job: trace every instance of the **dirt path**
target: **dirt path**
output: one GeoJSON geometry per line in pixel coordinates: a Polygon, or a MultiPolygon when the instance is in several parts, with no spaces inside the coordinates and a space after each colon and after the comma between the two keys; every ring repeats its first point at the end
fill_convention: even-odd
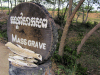
{"type": "Polygon", "coordinates": [[[0,43],[0,75],[9,75],[9,67],[8,56],[10,52],[9,48],[8,50],[7,47],[4,46],[4,44],[0,43]]]}

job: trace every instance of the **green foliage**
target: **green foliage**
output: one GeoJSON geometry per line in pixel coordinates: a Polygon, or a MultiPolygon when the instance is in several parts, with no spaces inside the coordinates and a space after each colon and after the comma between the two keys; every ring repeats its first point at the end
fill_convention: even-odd
{"type": "Polygon", "coordinates": [[[73,30],[77,32],[85,32],[86,30],[86,28],[84,24],[77,22],[76,24],[75,22],[75,26],[74,24],[73,26],[74,22],[71,26],[70,24],[69,30],[72,31],[73,30]]]}
{"type": "Polygon", "coordinates": [[[49,11],[50,11],[54,10],[51,8],[46,9],[49,11]]]}
{"type": "Polygon", "coordinates": [[[2,24],[6,24],[6,22],[5,21],[1,22],[0,21],[0,26],[4,25],[2,24]]]}
{"type": "Polygon", "coordinates": [[[18,2],[24,2],[24,0],[18,0],[18,2]]]}
{"type": "Polygon", "coordinates": [[[5,7],[0,7],[0,10],[7,10],[9,8],[5,7]]]}
{"type": "Polygon", "coordinates": [[[0,37],[3,37],[7,39],[7,30],[2,30],[4,31],[0,31],[0,37]]]}
{"type": "Polygon", "coordinates": [[[100,47],[100,40],[98,36],[96,35],[98,34],[95,34],[91,36],[85,43],[84,48],[86,49],[84,51],[87,55],[88,53],[97,58],[99,58],[100,56],[100,49],[99,51],[100,47]]]}
{"type": "Polygon", "coordinates": [[[77,71],[76,75],[88,75],[86,74],[87,68],[84,68],[80,65],[82,64],[77,64],[77,70],[75,71],[77,71]]]}
{"type": "MultiPolygon", "coordinates": [[[[7,29],[4,30],[0,29],[0,37],[3,38],[7,39],[7,29]]],[[[4,21],[2,22],[0,22],[0,28],[2,28],[2,24],[3,25],[8,23],[4,21]]]]}
{"type": "Polygon", "coordinates": [[[9,0],[3,0],[5,2],[9,0]]]}
{"type": "Polygon", "coordinates": [[[78,35],[79,37],[83,37],[83,33],[81,32],[79,32],[78,35]]]}
{"type": "Polygon", "coordinates": [[[59,69],[55,72],[59,75],[60,75],[61,71],[62,73],[61,69],[59,69]]]}
{"type": "Polygon", "coordinates": [[[9,12],[5,13],[8,15],[9,15],[9,12]]]}
{"type": "Polygon", "coordinates": [[[90,11],[94,9],[91,5],[91,7],[87,6],[86,5],[84,9],[87,10],[89,10],[90,11]]]}
{"type": "Polygon", "coordinates": [[[62,40],[61,39],[62,34],[63,30],[58,29],[58,41],[62,40]]]}
{"type": "Polygon", "coordinates": [[[100,4],[100,1],[98,0],[92,0],[94,5],[95,3],[100,4]]]}
{"type": "Polygon", "coordinates": [[[0,34],[0,38],[2,38],[3,37],[1,33],[0,34]]]}
{"type": "Polygon", "coordinates": [[[86,70],[83,70],[85,69],[81,66],[78,66],[78,64],[76,64],[76,60],[81,57],[81,52],[78,56],[77,54],[77,51],[76,50],[72,50],[68,45],[65,45],[64,50],[64,55],[62,57],[59,55],[58,54],[59,43],[58,42],[57,47],[56,52],[55,50],[53,57],[52,55],[52,59],[54,59],[54,62],[57,63],[62,64],[57,66],[59,67],[59,68],[65,72],[65,74],[72,75],[76,75],[74,74],[78,75],[86,75],[86,70]],[[78,69],[79,67],[80,69],[81,70],[78,69]],[[81,74],[79,74],[79,73],[80,73],[81,74]]]}
{"type": "Polygon", "coordinates": [[[55,23],[56,23],[61,26],[64,26],[66,22],[64,14],[61,12],[58,14],[57,12],[57,17],[54,18],[55,23]]]}
{"type": "Polygon", "coordinates": [[[86,23],[82,25],[85,25],[86,28],[93,28],[95,25],[91,22],[89,21],[86,23]]]}
{"type": "MultiPolygon", "coordinates": [[[[72,25],[70,25],[69,30],[72,31],[73,30],[77,32],[85,32],[87,30],[85,29],[90,29],[94,27],[96,24],[97,26],[97,22],[93,21],[95,22],[93,23],[89,21],[86,23],[82,23],[78,22],[76,23],[72,23],[72,25]],[[74,24],[75,24],[75,25],[74,26],[74,24]]],[[[82,34],[78,34],[81,35],[82,37],[82,34]]]]}

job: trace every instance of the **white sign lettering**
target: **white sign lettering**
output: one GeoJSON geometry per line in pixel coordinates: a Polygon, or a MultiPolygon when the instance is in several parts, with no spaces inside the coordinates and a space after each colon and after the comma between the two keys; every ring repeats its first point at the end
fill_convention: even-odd
{"type": "MultiPolygon", "coordinates": [[[[29,18],[31,17],[23,17],[23,13],[21,11],[20,15],[22,15],[17,17],[18,16],[11,16],[10,19],[11,24],[21,25],[26,26],[28,26],[40,28],[47,28],[47,21],[48,23],[47,19],[42,18],[44,19],[40,18],[36,17],[38,18],[33,17],[29,18]]],[[[18,29],[20,28],[15,28],[18,29]]]]}
{"type": "Polygon", "coordinates": [[[12,42],[14,42],[24,45],[32,46],[33,47],[41,49],[46,50],[46,43],[42,43],[37,41],[24,39],[25,38],[18,38],[16,34],[15,37],[12,33],[12,42]]]}

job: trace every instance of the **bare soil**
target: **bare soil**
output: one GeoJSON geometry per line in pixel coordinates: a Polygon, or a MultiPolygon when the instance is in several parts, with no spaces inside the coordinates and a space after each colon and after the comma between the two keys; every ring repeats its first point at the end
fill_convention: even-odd
{"type": "MultiPolygon", "coordinates": [[[[100,13],[89,13],[88,16],[90,18],[99,18],[100,17],[100,13]]],[[[57,11],[55,11],[54,14],[57,15],[57,11]]],[[[52,16],[52,11],[50,11],[49,12],[52,16]]],[[[77,17],[77,15],[74,16],[77,17]]]]}
{"type": "Polygon", "coordinates": [[[6,46],[2,43],[0,43],[0,75],[9,75],[9,63],[8,58],[10,51],[11,50],[7,49],[7,47],[4,47],[6,46]]]}
{"type": "Polygon", "coordinates": [[[2,21],[6,21],[8,19],[8,15],[7,14],[8,10],[0,10],[0,23],[2,21]]]}
{"type": "MultiPolygon", "coordinates": [[[[9,53],[11,52],[6,46],[5,48],[5,43],[8,41],[4,38],[0,38],[0,75],[9,75],[9,63],[8,59],[9,53]]],[[[0,9],[0,22],[2,22],[7,21],[8,15],[6,14],[7,12],[7,10],[6,10],[1,11],[0,9]]],[[[3,26],[2,24],[0,29],[2,30],[7,29],[6,25],[7,26],[5,23],[3,26]]]]}

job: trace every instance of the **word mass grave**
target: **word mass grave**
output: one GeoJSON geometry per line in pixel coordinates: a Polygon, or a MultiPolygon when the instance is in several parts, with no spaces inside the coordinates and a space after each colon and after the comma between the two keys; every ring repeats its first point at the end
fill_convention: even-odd
{"type": "Polygon", "coordinates": [[[16,45],[17,44],[23,47],[24,48],[31,50],[41,55],[42,55],[43,61],[39,63],[42,63],[50,57],[54,51],[56,47],[57,42],[57,38],[58,34],[57,31],[57,27],[56,27],[54,22],[52,18],[48,12],[42,5],[35,3],[31,3],[25,2],[27,3],[22,3],[13,8],[13,9],[10,14],[8,20],[7,24],[7,28],[8,42],[11,42],[16,45]]]}

